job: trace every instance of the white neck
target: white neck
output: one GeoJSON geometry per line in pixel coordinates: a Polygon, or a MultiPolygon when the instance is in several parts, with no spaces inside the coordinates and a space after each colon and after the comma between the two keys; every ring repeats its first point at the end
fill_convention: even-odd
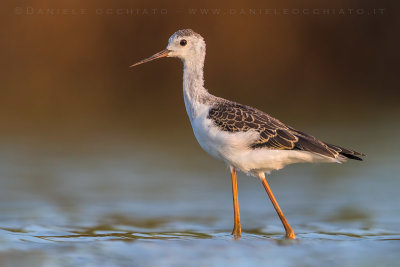
{"type": "Polygon", "coordinates": [[[208,91],[204,87],[204,80],[203,75],[204,59],[205,55],[201,55],[200,57],[194,58],[182,59],[184,64],[183,87],[183,91],[185,104],[188,115],[191,120],[199,115],[198,112],[201,104],[203,104],[205,98],[209,95],[208,91]]]}

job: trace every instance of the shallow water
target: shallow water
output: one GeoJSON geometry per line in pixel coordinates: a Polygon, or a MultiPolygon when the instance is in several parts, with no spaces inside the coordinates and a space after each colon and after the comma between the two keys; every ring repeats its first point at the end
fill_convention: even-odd
{"type": "Polygon", "coordinates": [[[259,181],[239,175],[239,196],[243,233],[241,240],[236,240],[230,235],[233,219],[230,179],[226,167],[210,158],[201,151],[190,135],[180,137],[167,143],[161,142],[154,146],[143,137],[113,139],[109,135],[101,139],[73,142],[47,142],[38,138],[22,139],[12,138],[3,143],[0,155],[0,266],[11,266],[219,266],[226,264],[233,266],[396,266],[400,258],[400,214],[398,145],[384,140],[378,145],[367,142],[375,133],[366,133],[360,126],[360,135],[339,137],[368,154],[365,162],[352,161],[342,165],[294,165],[272,174],[269,181],[280,205],[296,233],[298,241],[283,240],[284,231],[259,181]]]}

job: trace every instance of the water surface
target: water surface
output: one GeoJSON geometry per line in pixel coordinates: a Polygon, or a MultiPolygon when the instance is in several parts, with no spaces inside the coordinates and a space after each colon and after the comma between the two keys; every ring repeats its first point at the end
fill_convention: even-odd
{"type": "MultiPolygon", "coordinates": [[[[294,241],[284,240],[283,228],[259,181],[243,175],[239,176],[239,195],[243,233],[241,240],[235,240],[230,234],[233,218],[230,178],[226,167],[210,158],[199,148],[190,135],[176,136],[168,142],[151,142],[143,136],[132,137],[110,136],[77,142],[46,141],[42,138],[10,138],[3,144],[0,154],[0,266],[219,266],[223,265],[240,266],[396,266],[400,258],[400,214],[398,145],[384,140],[378,145],[367,142],[375,134],[366,132],[360,126],[359,135],[350,136],[338,135],[337,140],[350,143],[369,155],[364,162],[351,161],[345,164],[294,165],[271,175],[270,184],[298,239],[294,241]]],[[[336,134],[326,130],[328,139],[336,134]]]]}

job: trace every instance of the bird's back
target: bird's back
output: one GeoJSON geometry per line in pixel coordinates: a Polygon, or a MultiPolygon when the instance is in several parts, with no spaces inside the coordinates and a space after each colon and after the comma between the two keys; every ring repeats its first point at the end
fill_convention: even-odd
{"type": "Polygon", "coordinates": [[[217,127],[220,131],[233,134],[255,131],[259,134],[258,138],[248,145],[250,150],[265,150],[298,151],[303,151],[338,160],[343,161],[349,158],[351,159],[362,160],[361,157],[365,155],[353,150],[344,148],[326,143],[319,140],[313,136],[297,130],[283,123],[269,115],[257,109],[244,105],[220,98],[214,98],[207,118],[211,120],[213,125],[217,127]]]}

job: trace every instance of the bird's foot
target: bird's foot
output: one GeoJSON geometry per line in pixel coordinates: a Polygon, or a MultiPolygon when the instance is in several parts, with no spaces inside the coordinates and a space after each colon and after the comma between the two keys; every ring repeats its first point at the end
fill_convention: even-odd
{"type": "Polygon", "coordinates": [[[286,239],[290,239],[295,240],[296,239],[294,231],[289,231],[287,232],[286,233],[285,239],[286,237],[286,239]]]}
{"type": "Polygon", "coordinates": [[[240,226],[238,227],[235,226],[232,232],[233,237],[234,235],[235,240],[240,238],[241,236],[241,228],[240,226]]]}

